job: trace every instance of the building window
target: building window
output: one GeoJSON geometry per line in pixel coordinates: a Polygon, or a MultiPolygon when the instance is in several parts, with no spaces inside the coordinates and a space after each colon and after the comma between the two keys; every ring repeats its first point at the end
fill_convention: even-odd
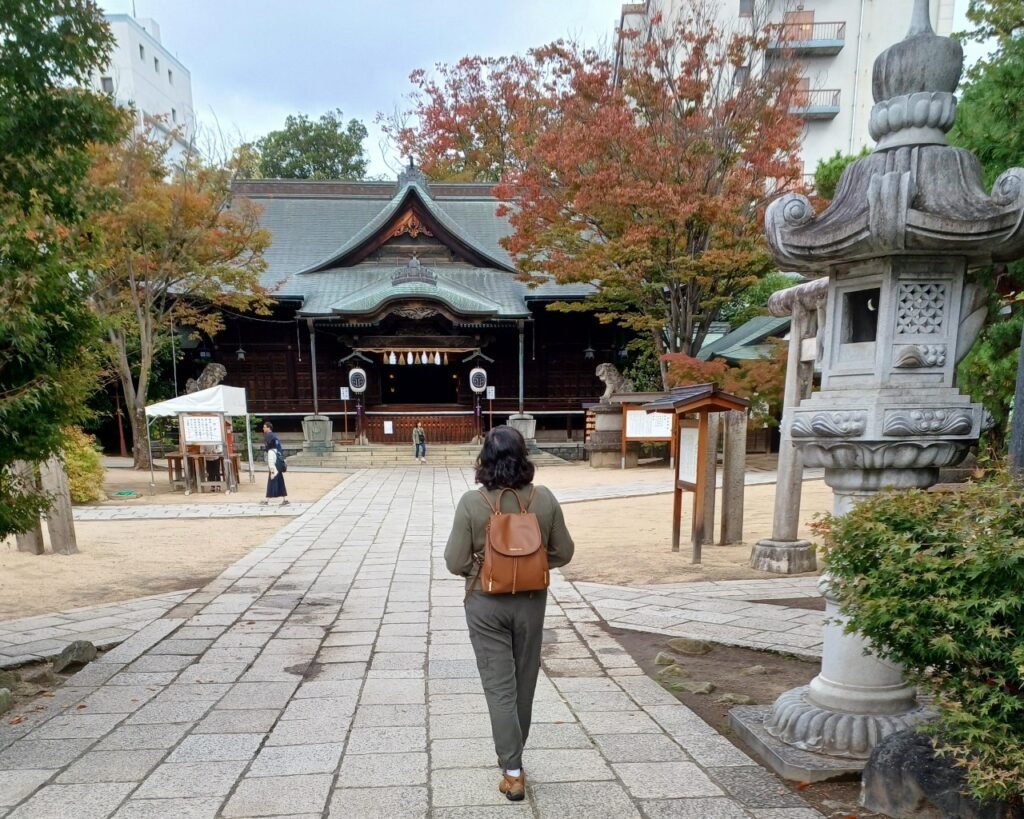
{"type": "Polygon", "coordinates": [[[738,87],[746,84],[750,77],[750,66],[740,66],[735,68],[733,79],[733,84],[738,87]]]}
{"type": "Polygon", "coordinates": [[[176,109],[172,108],[171,111],[172,122],[177,123],[177,114],[176,109]]]}
{"type": "Polygon", "coordinates": [[[145,50],[144,45],[140,44],[139,45],[139,55],[141,60],[145,60],[145,50]]]}
{"type": "Polygon", "coordinates": [[[111,77],[101,77],[101,86],[103,93],[110,95],[114,95],[114,86],[113,81],[111,77]]]}
{"type": "Polygon", "coordinates": [[[754,0],[739,0],[739,15],[742,17],[753,17],[753,10],[754,0]]]}
{"type": "Polygon", "coordinates": [[[153,64],[154,62],[154,68],[155,72],[159,73],[160,69],[160,65],[159,60],[158,58],[154,57],[153,64]]]}
{"type": "Polygon", "coordinates": [[[167,72],[168,82],[169,84],[173,85],[174,80],[173,77],[173,71],[169,68],[167,72]]]}

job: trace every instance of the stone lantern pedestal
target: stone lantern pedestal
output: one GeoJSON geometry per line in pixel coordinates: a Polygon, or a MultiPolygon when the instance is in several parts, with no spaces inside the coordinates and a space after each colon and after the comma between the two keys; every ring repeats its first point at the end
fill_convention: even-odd
{"type": "Polygon", "coordinates": [[[589,408],[595,418],[595,428],[585,446],[588,456],[591,468],[632,468],[638,466],[639,454],[635,446],[627,448],[625,465],[622,460],[623,408],[620,404],[600,403],[589,408]]]}
{"type": "Polygon", "coordinates": [[[303,451],[312,454],[322,454],[334,452],[334,444],[332,439],[333,423],[329,417],[321,415],[310,415],[304,417],[302,421],[303,435],[303,451]]]}
{"type": "MultiPolygon", "coordinates": [[[[957,465],[979,439],[984,411],[955,388],[955,368],[977,338],[986,316],[987,293],[969,278],[971,268],[1024,256],[1024,169],[1009,170],[998,179],[990,197],[981,187],[981,166],[970,152],[947,146],[945,136],[955,119],[955,90],[963,64],[960,44],[933,34],[926,0],[917,0],[908,37],[883,52],[875,62],[870,130],[878,143],[874,153],[847,167],[831,205],[818,215],[804,196],[787,195],[774,202],[766,214],[767,237],[780,268],[828,276],[822,361],[822,389],[791,410],[788,430],[805,466],[822,468],[834,495],[834,514],[843,515],[861,499],[887,489],[926,488],[937,482],[940,468],[957,465]]],[[[785,776],[813,781],[860,769],[878,741],[919,721],[925,714],[897,667],[876,658],[863,638],[846,632],[825,576],[822,580],[828,614],[821,673],[808,685],[785,693],[768,709],[733,709],[730,722],[758,755],[785,776]]]]}

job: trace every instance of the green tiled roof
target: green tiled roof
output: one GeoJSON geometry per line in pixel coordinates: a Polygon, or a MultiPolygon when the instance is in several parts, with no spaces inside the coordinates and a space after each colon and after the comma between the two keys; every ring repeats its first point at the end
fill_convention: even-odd
{"type": "Polygon", "coordinates": [[[779,318],[768,316],[758,316],[745,323],[742,326],[709,344],[705,344],[697,354],[696,358],[707,361],[713,358],[724,358],[730,360],[746,360],[762,357],[768,354],[768,348],[759,346],[767,339],[773,337],[781,337],[789,329],[790,317],[779,318]]]}
{"type": "Polygon", "coordinates": [[[477,315],[496,304],[498,317],[528,316],[527,299],[578,299],[593,293],[594,287],[584,284],[559,285],[553,281],[532,287],[516,278],[514,261],[499,243],[512,232],[506,218],[497,216],[498,201],[490,195],[488,186],[469,184],[432,185],[429,192],[413,181],[396,192],[396,185],[378,182],[352,183],[287,180],[254,180],[238,183],[235,194],[247,197],[262,208],[260,223],[271,232],[271,244],[265,253],[267,267],[260,282],[276,297],[301,299],[303,315],[337,315],[349,304],[360,307],[378,291],[390,290],[394,266],[363,262],[347,268],[331,264],[368,239],[391,219],[409,196],[416,195],[435,219],[483,258],[493,262],[494,267],[473,267],[465,264],[435,265],[434,270],[445,283],[443,302],[452,299],[451,308],[477,315]]]}

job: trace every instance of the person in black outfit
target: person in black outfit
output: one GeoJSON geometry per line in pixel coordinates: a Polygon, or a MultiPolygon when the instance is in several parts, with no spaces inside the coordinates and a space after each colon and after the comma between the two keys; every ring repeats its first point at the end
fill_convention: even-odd
{"type": "Polygon", "coordinates": [[[263,428],[265,439],[266,460],[268,467],[268,480],[265,500],[261,501],[261,505],[267,505],[271,498],[282,498],[281,506],[289,505],[284,478],[277,466],[283,456],[282,446],[279,438],[273,431],[273,425],[269,422],[265,422],[263,428]]]}

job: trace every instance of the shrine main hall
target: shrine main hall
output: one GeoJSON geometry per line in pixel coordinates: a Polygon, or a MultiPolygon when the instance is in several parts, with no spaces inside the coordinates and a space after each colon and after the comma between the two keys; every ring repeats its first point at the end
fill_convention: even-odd
{"type": "Polygon", "coordinates": [[[271,315],[225,314],[225,330],[186,352],[186,370],[216,361],[227,367],[226,385],[246,387],[250,411],[284,430],[298,430],[303,416],[317,414],[332,417],[335,435],[355,428],[356,394],[342,400],[352,367],[366,372],[366,391],[359,397],[362,429],[373,443],[408,443],[412,424],[422,419],[434,443],[467,443],[481,424],[484,429],[521,410],[536,417],[538,441],[582,441],[585,403],[593,402],[604,390],[594,371],[601,362],[622,363],[626,357],[626,333],[597,321],[591,312],[561,312],[549,309],[554,302],[583,301],[592,291],[590,285],[524,282],[500,241],[512,231],[487,183],[430,183],[418,168],[408,167],[395,183],[286,180],[237,181],[234,193],[261,206],[261,224],[272,233],[262,282],[275,300],[271,315]],[[483,368],[494,399],[472,392],[469,375],[476,368],[483,368]]]}

